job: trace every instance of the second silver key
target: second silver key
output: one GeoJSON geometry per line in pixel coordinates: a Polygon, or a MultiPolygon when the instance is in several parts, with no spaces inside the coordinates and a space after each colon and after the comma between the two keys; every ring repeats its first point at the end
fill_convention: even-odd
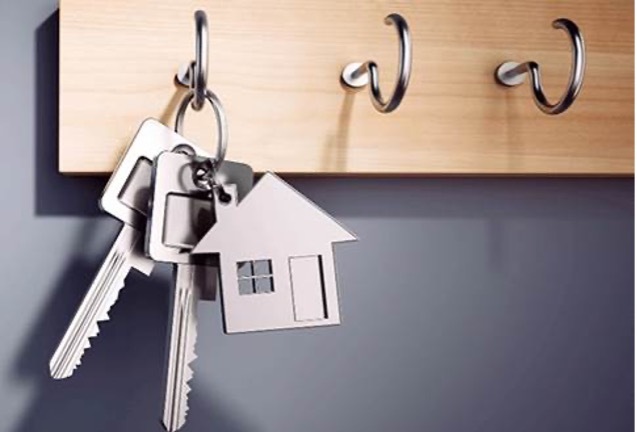
{"type": "Polygon", "coordinates": [[[174,280],[173,303],[169,325],[169,333],[166,359],[164,412],[162,417],[165,428],[170,432],[174,432],[184,425],[188,408],[188,394],[190,390],[188,383],[192,377],[192,370],[190,364],[195,358],[195,344],[197,328],[196,307],[209,278],[216,278],[216,272],[203,273],[206,268],[195,261],[199,258],[190,255],[189,251],[195,246],[215,221],[214,212],[214,204],[209,195],[209,191],[203,190],[194,183],[194,175],[198,164],[196,155],[167,151],[160,154],[155,160],[153,170],[153,181],[150,210],[146,238],[146,252],[153,260],[174,263],[174,280]]]}
{"type": "Polygon", "coordinates": [[[161,421],[166,429],[171,432],[178,430],[184,425],[188,408],[188,394],[191,390],[188,383],[192,378],[193,374],[190,364],[196,357],[195,347],[197,336],[197,304],[201,297],[201,273],[197,273],[204,267],[186,264],[175,265],[174,272],[174,290],[172,301],[169,336],[166,363],[164,413],[161,421]]]}

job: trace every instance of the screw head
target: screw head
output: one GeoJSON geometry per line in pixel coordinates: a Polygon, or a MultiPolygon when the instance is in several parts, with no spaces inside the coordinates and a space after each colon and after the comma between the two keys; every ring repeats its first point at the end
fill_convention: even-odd
{"type": "Polygon", "coordinates": [[[368,85],[369,81],[369,75],[367,72],[360,74],[356,73],[363,64],[364,63],[350,63],[344,67],[341,76],[341,81],[343,85],[351,89],[359,90],[368,85]]]}
{"type": "Polygon", "coordinates": [[[495,76],[498,83],[507,86],[511,87],[521,85],[525,80],[527,74],[525,73],[514,75],[510,74],[511,71],[521,64],[520,63],[509,61],[501,64],[496,70],[495,76]]]}

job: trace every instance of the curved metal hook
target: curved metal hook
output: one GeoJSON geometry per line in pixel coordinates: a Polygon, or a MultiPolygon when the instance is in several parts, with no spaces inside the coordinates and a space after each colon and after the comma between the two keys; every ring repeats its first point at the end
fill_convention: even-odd
{"type": "Polygon", "coordinates": [[[533,61],[523,63],[505,62],[496,69],[496,79],[498,83],[507,86],[516,86],[522,84],[527,72],[530,76],[530,82],[536,104],[544,113],[552,115],[559,114],[567,110],[577,97],[582,87],[586,61],[586,54],[583,36],[575,23],[565,18],[561,18],[553,21],[552,26],[557,29],[562,29],[569,35],[572,43],[572,52],[573,58],[567,90],[557,102],[553,104],[549,102],[543,90],[539,65],[533,61]]]}
{"type": "Polygon", "coordinates": [[[388,25],[395,25],[399,38],[399,56],[397,78],[394,91],[387,101],[383,98],[379,84],[379,74],[377,64],[373,61],[368,61],[364,63],[349,63],[343,70],[341,76],[341,81],[348,90],[359,90],[370,83],[370,97],[375,108],[382,113],[389,113],[395,110],[400,104],[406,92],[411,74],[412,56],[412,50],[411,39],[407,22],[401,15],[394,13],[387,16],[384,21],[388,25]]]}
{"type": "Polygon", "coordinates": [[[202,109],[206,100],[206,96],[208,73],[209,38],[208,33],[208,25],[206,13],[199,9],[195,14],[196,37],[195,50],[195,60],[181,67],[176,77],[177,82],[195,92],[192,102],[192,107],[197,111],[202,109]]]}

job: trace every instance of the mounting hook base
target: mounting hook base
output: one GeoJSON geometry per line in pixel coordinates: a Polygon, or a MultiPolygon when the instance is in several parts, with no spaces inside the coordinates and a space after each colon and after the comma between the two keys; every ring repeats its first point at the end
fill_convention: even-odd
{"type": "Polygon", "coordinates": [[[520,64],[520,63],[509,61],[501,64],[496,70],[495,76],[498,83],[505,86],[512,87],[520,85],[524,82],[526,77],[526,73],[520,73],[516,70],[520,64]]]}
{"type": "Polygon", "coordinates": [[[193,86],[192,73],[193,75],[194,62],[189,63],[181,65],[178,70],[175,76],[175,81],[179,86],[187,88],[192,88],[193,86]]]}
{"type": "Polygon", "coordinates": [[[364,63],[357,63],[351,63],[345,66],[341,74],[341,83],[348,89],[354,91],[358,91],[365,87],[369,82],[369,74],[366,67],[364,67],[364,63]]]}

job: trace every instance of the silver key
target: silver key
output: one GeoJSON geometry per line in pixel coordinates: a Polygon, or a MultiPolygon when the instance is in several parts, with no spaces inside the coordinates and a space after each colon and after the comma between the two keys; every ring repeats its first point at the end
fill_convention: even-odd
{"type": "Polygon", "coordinates": [[[49,364],[51,376],[56,379],[68,378],[79,365],[84,351],[91,346],[89,338],[96,336],[99,332],[98,322],[109,319],[108,312],[117,299],[120,291],[124,285],[124,281],[131,268],[135,268],[148,276],[152,270],[154,264],[144,256],[141,236],[139,231],[128,225],[124,225],[101,267],[98,272],[71,323],[51,359],[49,364]]]}
{"type": "MultiPolygon", "coordinates": [[[[195,155],[172,152],[162,152],[155,160],[153,172],[153,187],[146,238],[146,252],[153,260],[175,263],[175,273],[172,315],[170,320],[167,356],[163,424],[169,432],[175,431],[183,426],[188,408],[189,381],[192,377],[191,361],[196,357],[194,344],[196,332],[196,308],[203,289],[207,284],[205,275],[197,274],[196,257],[190,255],[190,251],[214,223],[214,204],[208,192],[195,184],[196,159],[195,155]]],[[[207,277],[217,277],[215,273],[207,277]]]]}
{"type": "Polygon", "coordinates": [[[184,425],[188,408],[188,394],[191,390],[188,383],[192,378],[193,374],[190,364],[196,358],[195,347],[197,335],[197,304],[201,294],[201,283],[197,278],[197,269],[203,267],[186,264],[175,265],[174,273],[175,289],[172,301],[171,324],[166,363],[166,379],[164,411],[162,420],[165,428],[170,432],[178,430],[184,425]]]}
{"type": "Polygon", "coordinates": [[[99,202],[101,208],[124,223],[116,240],[101,266],[74,317],[50,361],[50,371],[53,378],[60,379],[69,377],[79,365],[84,352],[90,345],[90,339],[99,333],[98,323],[109,319],[108,312],[115,303],[124,284],[124,280],[133,267],[149,276],[154,263],[144,256],[142,234],[145,225],[152,164],[153,158],[167,147],[173,145],[175,141],[165,130],[169,130],[155,120],[147,120],[142,125],[109,180],[99,202]]]}
{"type": "MultiPolygon", "coordinates": [[[[116,301],[125,279],[132,267],[147,275],[152,271],[153,262],[144,256],[143,249],[142,233],[145,227],[152,168],[152,162],[158,154],[179,144],[188,143],[185,139],[156,120],[150,119],[144,122],[111,177],[100,200],[100,207],[124,223],[120,233],[93,281],[83,301],[50,361],[50,371],[53,378],[60,379],[71,376],[80,363],[83,354],[90,345],[89,339],[99,333],[98,322],[108,319],[108,312],[116,301]]],[[[250,190],[252,183],[252,171],[247,165],[229,162],[220,166],[220,176],[233,179],[244,188],[250,190]]],[[[214,299],[214,286],[206,292],[206,298],[214,299]]],[[[202,154],[207,154],[200,149],[196,150],[202,154]]]]}
{"type": "Polygon", "coordinates": [[[90,338],[97,336],[99,329],[98,323],[109,319],[108,312],[115,303],[124,284],[125,279],[132,267],[149,276],[154,263],[143,255],[142,231],[144,227],[148,190],[151,179],[150,161],[164,149],[162,143],[167,141],[157,121],[146,121],[141,127],[109,180],[100,200],[100,207],[124,223],[116,240],[106,257],[49,363],[51,376],[56,379],[69,378],[79,365],[86,349],[90,347],[90,338]]]}

